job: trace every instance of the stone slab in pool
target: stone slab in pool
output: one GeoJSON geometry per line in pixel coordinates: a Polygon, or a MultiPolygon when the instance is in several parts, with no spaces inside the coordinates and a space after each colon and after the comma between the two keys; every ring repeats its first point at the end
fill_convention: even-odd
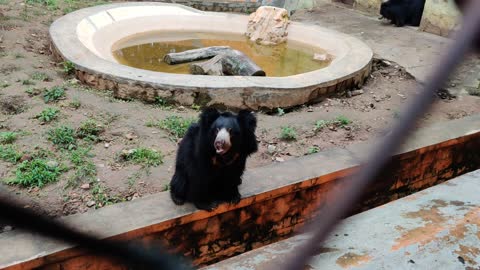
{"type": "Polygon", "coordinates": [[[100,89],[112,90],[117,98],[135,98],[150,102],[154,101],[158,98],[188,106],[194,104],[205,106],[213,106],[234,109],[247,108],[253,110],[283,108],[314,102],[330,94],[354,87],[361,86],[370,72],[373,53],[367,45],[354,37],[321,27],[292,22],[289,28],[288,42],[327,53],[333,56],[333,60],[327,67],[289,76],[279,77],[207,76],[168,73],[136,68],[120,64],[115,58],[112,51],[119,43],[142,35],[148,38],[141,41],[157,42],[154,35],[148,41],[149,33],[207,33],[213,35],[228,35],[241,36],[245,32],[249,16],[225,13],[205,12],[175,4],[142,2],[144,3],[123,3],[98,6],[79,10],[64,16],[55,21],[50,28],[52,50],[57,57],[75,64],[77,77],[83,82],[100,89]]]}

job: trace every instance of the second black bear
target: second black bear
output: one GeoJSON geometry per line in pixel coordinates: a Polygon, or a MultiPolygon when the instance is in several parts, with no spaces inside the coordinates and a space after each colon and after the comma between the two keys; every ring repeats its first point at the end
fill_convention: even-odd
{"type": "Polygon", "coordinates": [[[394,24],[398,27],[405,26],[403,25],[419,26],[421,21],[425,3],[425,0],[388,0],[381,3],[380,13],[382,17],[390,20],[394,24]]]}
{"type": "Polygon", "coordinates": [[[172,200],[178,205],[191,201],[197,208],[210,211],[222,202],[238,203],[241,196],[238,190],[245,167],[248,156],[257,151],[258,146],[255,135],[257,119],[250,111],[242,110],[237,115],[227,112],[220,113],[217,109],[209,108],[202,112],[198,123],[192,124],[180,144],[177,154],[175,171],[170,184],[170,192],[172,200]]]}

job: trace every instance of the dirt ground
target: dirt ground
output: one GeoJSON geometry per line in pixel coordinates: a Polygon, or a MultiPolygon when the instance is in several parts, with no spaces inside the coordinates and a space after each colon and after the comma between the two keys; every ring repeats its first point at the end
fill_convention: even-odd
{"type": "MultiPolygon", "coordinates": [[[[167,107],[160,104],[146,104],[136,101],[124,101],[113,98],[109,92],[102,92],[79,85],[71,75],[66,75],[61,64],[53,62],[48,49],[48,28],[51,22],[65,13],[84,6],[98,3],[98,1],[58,1],[58,5],[45,7],[40,4],[27,4],[34,1],[0,0],[0,132],[12,131],[20,134],[14,143],[24,159],[40,151],[48,152],[47,156],[66,166],[58,181],[41,187],[25,187],[0,183],[0,188],[22,200],[24,205],[52,216],[60,216],[83,212],[119,201],[126,201],[168,189],[168,183],[172,174],[177,143],[166,131],[155,127],[147,127],[147,121],[161,120],[168,116],[197,117],[199,110],[177,106],[167,107]],[[96,175],[77,180],[76,185],[68,185],[76,169],[69,161],[70,150],[61,150],[47,139],[48,131],[63,124],[76,128],[87,119],[94,119],[103,129],[97,140],[86,144],[92,148],[89,160],[95,164],[96,175]],[[163,154],[163,164],[149,167],[124,161],[120,158],[122,151],[139,147],[154,148],[163,154]],[[41,94],[43,89],[64,85],[67,95],[56,103],[46,104],[41,94]],[[43,123],[34,117],[47,107],[59,108],[59,118],[49,123],[43,123]],[[47,76],[38,76],[40,72],[47,76]]],[[[395,63],[387,60],[375,60],[374,70],[364,87],[353,95],[344,93],[315,104],[269,114],[259,112],[257,134],[261,149],[247,162],[249,168],[267,165],[273,162],[281,162],[332,147],[342,147],[356,142],[369,140],[386,132],[389,126],[398,119],[403,105],[416,97],[417,82],[395,63]],[[280,139],[282,126],[295,130],[296,139],[288,141],[280,139]]],[[[442,95],[434,109],[421,120],[421,126],[463,117],[480,112],[480,97],[466,95],[451,99],[442,95]]],[[[7,180],[14,176],[20,162],[14,163],[0,160],[0,178],[7,180]]]]}

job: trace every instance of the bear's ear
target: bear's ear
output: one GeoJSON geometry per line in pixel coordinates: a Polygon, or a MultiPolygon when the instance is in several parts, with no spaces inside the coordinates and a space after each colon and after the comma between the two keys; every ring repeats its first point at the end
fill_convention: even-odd
{"type": "Polygon", "coordinates": [[[255,132],[257,123],[257,119],[253,113],[247,110],[242,110],[237,114],[237,119],[241,127],[244,137],[242,151],[248,155],[252,154],[258,150],[258,144],[256,140],[255,132]]]}
{"type": "Polygon", "coordinates": [[[213,108],[206,108],[200,115],[200,126],[203,127],[210,127],[214,121],[218,118],[220,114],[217,109],[213,108]]]}
{"type": "Polygon", "coordinates": [[[257,124],[257,120],[255,116],[251,111],[247,110],[243,110],[239,111],[237,118],[241,126],[250,132],[255,133],[256,126],[257,124]]]}

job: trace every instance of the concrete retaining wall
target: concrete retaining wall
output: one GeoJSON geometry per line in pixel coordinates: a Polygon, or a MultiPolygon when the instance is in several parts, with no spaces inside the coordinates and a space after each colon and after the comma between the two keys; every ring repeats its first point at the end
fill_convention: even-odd
{"type": "MultiPolygon", "coordinates": [[[[345,149],[337,148],[282,163],[254,169],[247,172],[240,190],[243,197],[238,205],[222,205],[213,212],[197,211],[190,205],[174,206],[166,192],[125,203],[117,204],[94,211],[63,218],[66,223],[104,238],[132,240],[140,240],[146,244],[159,240],[172,251],[188,256],[197,265],[210,264],[288,237],[298,230],[315,212],[317,206],[329,205],[325,193],[340,188],[350,179],[345,177],[355,171],[370,151],[370,145],[363,144],[350,146],[345,149]]],[[[379,177],[374,185],[370,186],[364,198],[354,211],[358,212],[374,207],[480,168],[480,114],[462,119],[440,124],[420,131],[395,155],[389,165],[389,173],[379,177]]],[[[76,248],[18,230],[0,234],[0,269],[7,269],[76,269],[128,269],[76,248]]]]}

